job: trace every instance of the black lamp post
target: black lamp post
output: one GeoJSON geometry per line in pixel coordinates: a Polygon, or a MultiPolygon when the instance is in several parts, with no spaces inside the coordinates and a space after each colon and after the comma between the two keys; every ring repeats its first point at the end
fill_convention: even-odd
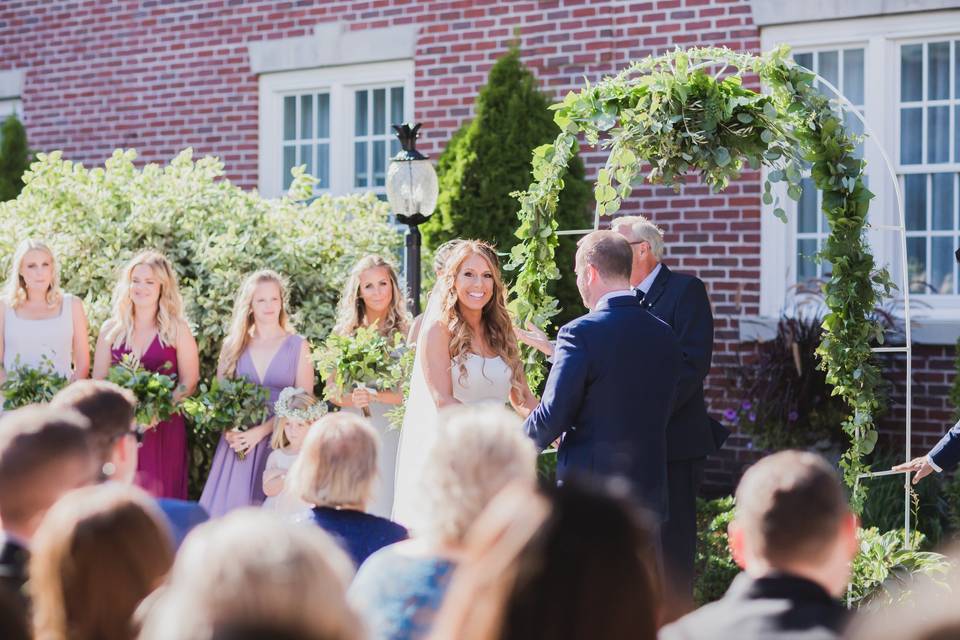
{"type": "Polygon", "coordinates": [[[420,314],[421,262],[420,252],[421,238],[418,226],[429,218],[436,206],[438,194],[438,183],[436,173],[429,159],[418,151],[415,146],[421,124],[392,125],[403,148],[391,161],[386,178],[386,188],[388,201],[398,221],[409,226],[406,238],[406,276],[408,303],[411,313],[420,314]]]}

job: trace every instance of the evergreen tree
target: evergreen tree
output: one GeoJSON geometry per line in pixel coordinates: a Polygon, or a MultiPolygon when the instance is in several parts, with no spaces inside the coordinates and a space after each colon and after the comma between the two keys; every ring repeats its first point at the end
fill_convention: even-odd
{"type": "MultiPolygon", "coordinates": [[[[476,117],[455,133],[438,160],[439,195],[437,209],[429,221],[420,227],[426,245],[432,249],[452,238],[480,239],[494,243],[499,253],[507,254],[517,241],[514,233],[519,224],[517,216],[519,204],[509,193],[527,188],[531,181],[531,155],[536,147],[553,141],[559,132],[549,107],[552,101],[538,89],[536,78],[521,62],[518,50],[514,47],[491,67],[488,83],[479,91],[476,106],[476,117]]],[[[591,187],[584,179],[584,165],[576,155],[569,165],[556,216],[560,229],[577,229],[590,227],[593,219],[587,205],[592,199],[591,187]]],[[[555,256],[563,278],[553,283],[553,295],[558,298],[562,312],[554,320],[560,324],[584,312],[573,272],[577,237],[562,236],[555,256]]]]}
{"type": "Polygon", "coordinates": [[[25,129],[19,119],[14,115],[10,115],[0,126],[0,201],[10,200],[16,198],[24,186],[22,176],[29,166],[29,154],[25,129]]]}

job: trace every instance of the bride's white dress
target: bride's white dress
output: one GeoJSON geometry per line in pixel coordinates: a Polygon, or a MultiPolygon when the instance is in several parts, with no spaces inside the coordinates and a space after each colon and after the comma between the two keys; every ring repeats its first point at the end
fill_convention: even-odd
{"type": "MultiPolygon", "coordinates": [[[[400,440],[396,470],[393,520],[413,529],[417,528],[421,521],[423,502],[420,498],[420,479],[423,468],[429,463],[427,455],[436,431],[437,408],[427,388],[419,358],[415,364],[400,440]]],[[[450,373],[454,398],[465,404],[494,402],[502,405],[508,403],[511,386],[511,370],[501,357],[487,358],[471,353],[464,362],[466,373],[462,376],[460,365],[451,363],[450,373]]]]}

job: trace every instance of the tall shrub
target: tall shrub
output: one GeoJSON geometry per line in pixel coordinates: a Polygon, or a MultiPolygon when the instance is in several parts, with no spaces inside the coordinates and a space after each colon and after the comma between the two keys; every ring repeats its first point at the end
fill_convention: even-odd
{"type": "MultiPolygon", "coordinates": [[[[89,169],[62,159],[60,153],[41,154],[25,175],[26,186],[17,199],[0,204],[0,251],[0,267],[6,270],[16,243],[29,235],[48,242],[60,258],[63,289],[84,298],[93,339],[109,313],[110,295],[120,267],[135,253],[148,247],[160,250],[170,258],[178,274],[188,316],[199,344],[202,377],[212,376],[237,290],[245,275],[259,268],[273,268],[289,279],[291,308],[298,331],[316,345],[330,332],[341,287],[352,264],[365,253],[396,254],[401,238],[388,222],[388,207],[373,196],[320,197],[305,205],[314,181],[299,170],[287,198],[267,199],[233,185],[223,177],[223,164],[211,156],[194,161],[189,148],[163,167],[153,164],[138,169],[133,151],[116,151],[102,168],[89,169]]],[[[213,442],[199,434],[192,435],[191,489],[196,491],[205,477],[213,442]]]]}
{"type": "MultiPolygon", "coordinates": [[[[518,203],[510,194],[525,188],[532,179],[530,160],[534,148],[553,141],[559,131],[549,107],[550,98],[540,91],[534,74],[521,63],[518,50],[512,49],[492,66],[487,85],[480,90],[476,103],[476,117],[455,133],[438,160],[439,194],[437,210],[430,220],[421,227],[425,243],[432,248],[452,238],[482,239],[495,243],[500,253],[508,253],[518,240],[514,234],[519,225],[517,214],[518,203]]],[[[592,218],[588,206],[591,196],[582,161],[575,155],[570,162],[556,216],[560,229],[579,229],[591,226],[592,218]]],[[[564,277],[552,283],[563,312],[558,319],[560,323],[584,312],[572,272],[577,238],[562,236],[557,252],[557,262],[564,277]]]]}
{"type": "Polygon", "coordinates": [[[25,128],[18,118],[14,115],[9,115],[0,126],[0,201],[10,200],[17,197],[23,187],[22,177],[29,165],[29,152],[25,128]]]}

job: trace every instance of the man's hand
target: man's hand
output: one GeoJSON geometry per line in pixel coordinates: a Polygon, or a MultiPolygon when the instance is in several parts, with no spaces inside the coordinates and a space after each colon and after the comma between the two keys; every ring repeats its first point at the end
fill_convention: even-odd
{"type": "Polygon", "coordinates": [[[915,472],[912,483],[917,484],[920,480],[934,472],[935,470],[929,463],[926,456],[920,456],[908,462],[892,467],[892,470],[897,471],[915,472]]]}

